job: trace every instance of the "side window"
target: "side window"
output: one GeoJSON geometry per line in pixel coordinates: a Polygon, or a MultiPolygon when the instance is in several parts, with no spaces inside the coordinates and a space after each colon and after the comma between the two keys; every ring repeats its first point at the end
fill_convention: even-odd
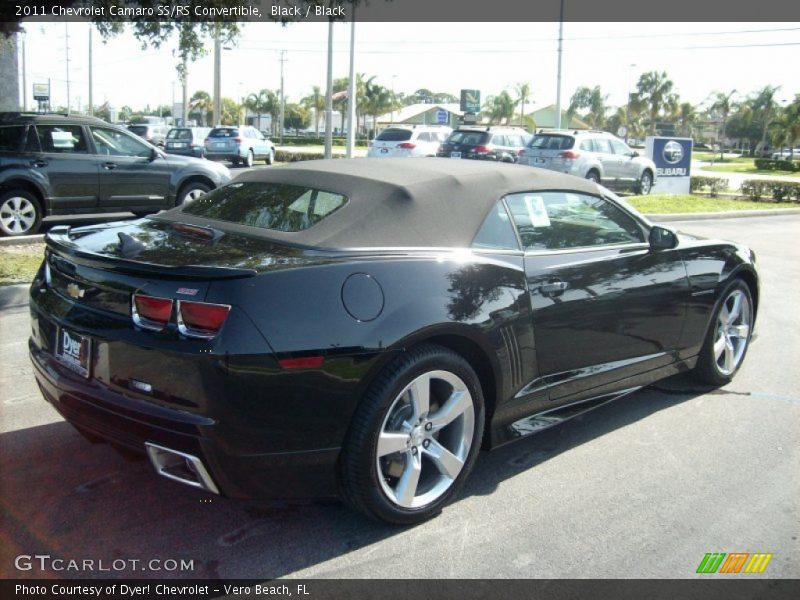
{"type": "Polygon", "coordinates": [[[506,136],[509,146],[520,147],[523,145],[522,136],[515,134],[510,134],[506,136]]]}
{"type": "Polygon", "coordinates": [[[41,152],[39,141],[36,130],[34,126],[29,126],[26,137],[24,151],[27,152],[41,152]]]}
{"type": "Polygon", "coordinates": [[[519,250],[519,245],[507,211],[503,202],[499,201],[490,211],[480,228],[472,244],[472,248],[482,249],[519,250]]]}
{"type": "Polygon", "coordinates": [[[613,154],[613,151],[608,139],[606,138],[596,138],[593,140],[595,148],[595,151],[599,153],[613,154]]]}
{"type": "Polygon", "coordinates": [[[97,127],[90,127],[97,152],[100,155],[115,156],[146,157],[150,156],[150,149],[135,138],[121,131],[107,128],[97,127]]]}
{"type": "Polygon", "coordinates": [[[581,150],[590,152],[594,151],[593,145],[591,139],[586,139],[582,141],[581,142],[579,148],[581,150]]]}
{"type": "Polygon", "coordinates": [[[507,145],[506,141],[505,136],[504,136],[500,134],[496,134],[492,136],[490,144],[501,146],[505,146],[507,145]]]}
{"type": "Polygon", "coordinates": [[[423,142],[429,142],[430,140],[430,134],[426,132],[423,132],[418,135],[418,141],[423,142]]]}
{"type": "Polygon", "coordinates": [[[25,127],[21,125],[15,126],[0,127],[0,152],[18,152],[20,148],[22,139],[24,133],[25,127]]]}
{"type": "Polygon", "coordinates": [[[80,153],[84,154],[88,153],[88,149],[86,139],[81,125],[36,125],[37,134],[42,151],[49,153],[80,153]]]}
{"type": "Polygon", "coordinates": [[[506,200],[519,233],[523,245],[526,250],[555,250],[575,248],[588,248],[601,246],[644,242],[643,232],[634,219],[606,199],[570,192],[533,192],[508,195],[506,200]]]}
{"type": "Polygon", "coordinates": [[[620,155],[630,155],[631,151],[629,147],[620,141],[612,139],[610,142],[611,145],[615,154],[620,155]]]}

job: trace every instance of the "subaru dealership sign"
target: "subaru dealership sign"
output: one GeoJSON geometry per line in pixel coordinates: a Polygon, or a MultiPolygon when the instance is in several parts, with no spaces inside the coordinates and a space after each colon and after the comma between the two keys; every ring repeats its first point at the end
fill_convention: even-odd
{"type": "Polygon", "coordinates": [[[656,165],[656,184],[653,189],[653,193],[683,193],[688,194],[690,190],[690,175],[693,144],[693,140],[689,138],[661,137],[646,137],[646,154],[656,165]]]}

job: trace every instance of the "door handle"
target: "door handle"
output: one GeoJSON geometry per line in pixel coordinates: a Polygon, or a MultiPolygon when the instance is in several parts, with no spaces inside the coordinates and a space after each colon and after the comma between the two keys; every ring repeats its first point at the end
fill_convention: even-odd
{"type": "Polygon", "coordinates": [[[559,281],[552,281],[542,285],[538,287],[540,292],[543,296],[552,297],[559,296],[567,289],[569,284],[567,282],[559,281]]]}
{"type": "Polygon", "coordinates": [[[35,160],[30,162],[31,167],[35,167],[39,168],[47,166],[47,161],[41,160],[35,160]]]}
{"type": "Polygon", "coordinates": [[[117,166],[117,164],[112,162],[107,162],[102,165],[104,169],[109,170],[114,170],[117,166]]]}

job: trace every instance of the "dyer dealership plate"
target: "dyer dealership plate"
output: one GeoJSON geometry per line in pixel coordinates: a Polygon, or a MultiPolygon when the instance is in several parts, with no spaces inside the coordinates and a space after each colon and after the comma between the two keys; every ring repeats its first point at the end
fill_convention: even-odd
{"type": "Polygon", "coordinates": [[[65,329],[59,329],[56,342],[55,356],[57,360],[70,369],[84,377],[89,377],[89,362],[91,342],[90,338],[76,334],[65,329]]]}

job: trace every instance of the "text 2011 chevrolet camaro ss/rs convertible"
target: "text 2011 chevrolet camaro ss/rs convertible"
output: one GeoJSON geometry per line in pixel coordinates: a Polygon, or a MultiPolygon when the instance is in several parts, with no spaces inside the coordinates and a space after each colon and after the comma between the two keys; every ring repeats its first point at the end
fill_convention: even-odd
{"type": "Polygon", "coordinates": [[[760,300],[754,253],[742,245],[680,234],[652,224],[604,188],[567,175],[517,166],[431,158],[317,161],[247,173],[191,203],[137,221],[50,230],[44,262],[29,292],[32,321],[30,352],[42,395],[85,436],[147,454],[159,475],[208,491],[236,497],[339,497],[372,517],[399,524],[415,523],[435,515],[457,494],[482,448],[492,448],[536,432],[672,374],[690,370],[710,385],[725,385],[743,364],[760,300]]]}

